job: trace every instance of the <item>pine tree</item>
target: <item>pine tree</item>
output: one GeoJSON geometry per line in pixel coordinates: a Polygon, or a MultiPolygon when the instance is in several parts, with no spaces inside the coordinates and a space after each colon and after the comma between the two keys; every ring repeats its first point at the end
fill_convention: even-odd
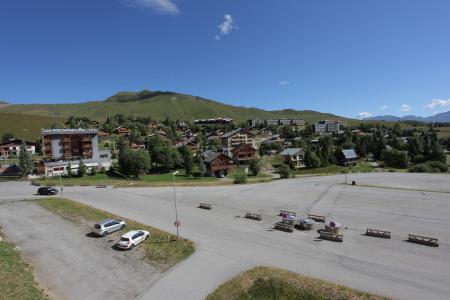
{"type": "Polygon", "coordinates": [[[19,167],[20,175],[24,177],[31,173],[33,166],[33,164],[31,156],[29,152],[27,151],[25,142],[23,140],[22,143],[20,147],[19,158],[19,167]]]}

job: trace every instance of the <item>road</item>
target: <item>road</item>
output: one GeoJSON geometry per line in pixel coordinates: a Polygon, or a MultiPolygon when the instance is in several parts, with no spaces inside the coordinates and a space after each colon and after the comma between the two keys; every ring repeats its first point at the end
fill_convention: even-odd
{"type": "MultiPolygon", "coordinates": [[[[348,175],[348,180],[356,180],[357,186],[343,185],[344,176],[331,176],[283,180],[263,184],[237,185],[222,187],[177,187],[178,213],[182,223],[179,234],[196,242],[197,251],[193,256],[170,270],[143,295],[141,299],[202,299],[223,282],[253,266],[264,265],[283,268],[302,274],[342,284],[357,289],[401,299],[446,299],[450,293],[450,179],[449,175],[382,173],[348,175]],[[315,231],[287,233],[270,230],[281,209],[292,210],[301,215],[309,213],[326,215],[348,227],[344,234],[344,244],[317,240],[315,231]],[[408,233],[412,233],[440,238],[440,247],[434,248],[405,242],[408,233]],[[387,240],[363,236],[366,227],[392,231],[392,240],[387,240]],[[259,222],[242,218],[246,211],[263,214],[263,220],[259,222]],[[199,202],[212,203],[214,208],[210,211],[196,208],[199,202]]],[[[174,233],[173,221],[175,217],[171,187],[152,188],[100,189],[81,187],[67,187],[64,196],[174,233]]]]}

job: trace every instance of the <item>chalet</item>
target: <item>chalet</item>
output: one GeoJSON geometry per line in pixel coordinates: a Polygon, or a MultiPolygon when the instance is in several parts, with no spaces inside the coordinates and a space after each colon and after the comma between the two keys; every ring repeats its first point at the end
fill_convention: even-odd
{"type": "Polygon", "coordinates": [[[244,164],[248,164],[250,160],[254,158],[255,157],[256,149],[255,149],[250,145],[243,143],[235,147],[231,152],[232,152],[233,158],[239,165],[244,164]]]}
{"type": "Polygon", "coordinates": [[[254,135],[251,133],[241,128],[234,130],[222,135],[220,138],[221,140],[221,145],[224,153],[231,157],[232,153],[232,149],[237,146],[241,144],[247,144],[254,148],[256,148],[255,146],[255,142],[254,135]]]}
{"type": "Polygon", "coordinates": [[[114,133],[120,135],[128,135],[129,133],[129,129],[123,126],[120,126],[115,129],[114,128],[114,133]]]}
{"type": "Polygon", "coordinates": [[[100,123],[98,121],[94,120],[93,119],[90,123],[90,127],[97,128],[101,127],[100,126],[100,123]]]}
{"type": "MultiPolygon", "coordinates": [[[[8,157],[12,155],[18,156],[20,152],[20,148],[22,143],[22,140],[16,139],[11,139],[11,140],[5,143],[1,143],[0,146],[0,156],[3,157],[8,157]]],[[[35,154],[35,143],[27,142],[25,142],[27,152],[32,155],[33,154],[35,154]]]]}
{"type": "Polygon", "coordinates": [[[215,176],[222,177],[228,175],[231,170],[235,167],[234,161],[228,156],[222,153],[214,153],[207,156],[204,160],[204,164],[206,171],[209,176],[215,176]]]}
{"type": "Polygon", "coordinates": [[[354,149],[345,149],[340,152],[338,156],[338,162],[340,165],[347,166],[353,166],[357,164],[359,158],[354,149]]]}
{"type": "Polygon", "coordinates": [[[145,148],[145,144],[131,143],[130,148],[134,150],[144,150],[145,148]]]}
{"type": "Polygon", "coordinates": [[[280,153],[281,156],[283,156],[285,163],[296,168],[300,168],[306,166],[304,165],[304,161],[305,151],[301,148],[287,148],[280,153]]]}

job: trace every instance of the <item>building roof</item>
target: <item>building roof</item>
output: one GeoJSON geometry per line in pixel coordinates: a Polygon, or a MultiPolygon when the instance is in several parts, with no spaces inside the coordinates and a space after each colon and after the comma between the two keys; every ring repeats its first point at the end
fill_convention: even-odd
{"type": "Polygon", "coordinates": [[[98,133],[98,129],[94,128],[84,128],[86,129],[80,128],[76,129],[72,128],[62,128],[60,129],[42,129],[41,132],[42,135],[52,135],[71,134],[96,134],[98,133]]]}
{"type": "Polygon", "coordinates": [[[233,130],[224,134],[223,136],[222,134],[222,138],[227,138],[233,136],[237,134],[241,131],[241,128],[239,128],[234,130],[233,130]]]}
{"type": "Polygon", "coordinates": [[[284,150],[280,153],[280,155],[287,156],[297,155],[300,152],[304,152],[303,148],[288,148],[284,150]]]}
{"type": "Polygon", "coordinates": [[[210,156],[211,155],[215,153],[213,150],[208,149],[204,151],[203,151],[201,155],[205,158],[210,156]]]}
{"type": "Polygon", "coordinates": [[[353,159],[358,158],[358,156],[355,151],[354,149],[344,149],[346,150],[342,150],[343,156],[344,154],[345,159],[353,159]]]}
{"type": "Polygon", "coordinates": [[[217,152],[214,153],[205,158],[204,161],[206,163],[210,163],[216,159],[221,156],[226,156],[224,157],[229,158],[228,156],[223,153],[217,152]]]}

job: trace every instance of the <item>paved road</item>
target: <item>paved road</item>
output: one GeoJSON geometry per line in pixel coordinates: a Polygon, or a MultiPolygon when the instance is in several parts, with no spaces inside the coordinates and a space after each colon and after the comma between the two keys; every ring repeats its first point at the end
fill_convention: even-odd
{"type": "MultiPolygon", "coordinates": [[[[450,293],[450,177],[447,175],[378,173],[372,174],[350,175],[348,180],[356,180],[358,184],[384,186],[390,188],[350,186],[342,186],[344,176],[336,176],[282,180],[265,184],[219,187],[189,187],[177,188],[179,216],[182,221],[180,234],[196,242],[197,250],[193,256],[168,272],[143,295],[142,299],[202,299],[224,281],[253,266],[264,265],[280,267],[302,274],[340,283],[357,289],[402,299],[446,299],[450,293]],[[300,214],[310,213],[326,215],[348,227],[344,234],[344,244],[315,240],[316,232],[302,232],[286,233],[270,230],[280,209],[293,210],[300,214]],[[441,247],[435,248],[403,242],[408,233],[439,237],[441,247]],[[369,227],[393,231],[393,238],[389,240],[366,237],[361,234],[369,227]],[[241,218],[246,211],[263,214],[263,220],[259,222],[241,218]],[[213,203],[213,210],[207,211],[196,208],[199,202],[213,203]]],[[[169,187],[153,188],[103,189],[73,187],[65,189],[66,197],[173,232],[174,213],[172,191],[169,187]]]]}

